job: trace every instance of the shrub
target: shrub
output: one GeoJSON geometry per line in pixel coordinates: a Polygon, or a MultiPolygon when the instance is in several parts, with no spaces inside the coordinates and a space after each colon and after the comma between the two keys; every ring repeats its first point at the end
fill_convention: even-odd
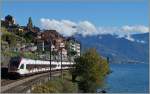
{"type": "Polygon", "coordinates": [[[41,85],[34,86],[34,89],[30,92],[37,93],[73,93],[78,92],[78,87],[77,83],[71,83],[73,82],[65,78],[70,78],[71,80],[71,75],[66,74],[66,76],[64,76],[64,79],[58,78],[53,79],[55,80],[51,80],[45,83],[44,83],[41,85]]]}

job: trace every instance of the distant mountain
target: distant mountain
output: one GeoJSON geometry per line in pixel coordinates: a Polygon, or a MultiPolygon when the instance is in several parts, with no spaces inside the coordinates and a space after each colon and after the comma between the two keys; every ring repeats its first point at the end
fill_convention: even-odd
{"type": "Polygon", "coordinates": [[[81,35],[75,35],[74,37],[82,43],[82,48],[88,48],[92,47],[96,48],[101,55],[105,57],[110,57],[111,62],[116,63],[136,62],[144,62],[148,63],[148,58],[149,52],[148,54],[149,48],[148,49],[149,37],[149,33],[146,33],[142,34],[135,34],[131,36],[134,40],[135,41],[131,41],[127,39],[122,37],[123,38],[118,38],[118,36],[116,35],[112,35],[108,34],[95,36],[88,36],[84,37],[81,35]]]}
{"type": "Polygon", "coordinates": [[[142,34],[136,34],[132,35],[133,38],[138,41],[144,42],[148,44],[149,40],[149,33],[144,33],[142,34]]]}

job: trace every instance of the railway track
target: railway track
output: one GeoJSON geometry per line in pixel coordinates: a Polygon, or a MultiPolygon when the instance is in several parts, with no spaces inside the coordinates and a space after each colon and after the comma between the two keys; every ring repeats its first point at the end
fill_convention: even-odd
{"type": "MultiPolygon", "coordinates": [[[[1,92],[4,93],[20,93],[24,91],[22,90],[26,90],[24,89],[28,88],[34,83],[39,80],[45,78],[43,77],[48,77],[49,73],[41,73],[43,74],[39,74],[27,77],[22,78],[14,81],[10,81],[10,83],[8,84],[3,85],[5,86],[1,86],[1,92]]],[[[56,72],[52,72],[53,77],[54,76],[58,76],[60,72],[58,71],[54,71],[56,72]]]]}
{"type": "Polygon", "coordinates": [[[4,86],[11,83],[21,80],[26,78],[27,77],[22,77],[18,79],[9,79],[11,78],[7,79],[1,79],[1,86],[4,86]]]}
{"type": "Polygon", "coordinates": [[[22,79],[24,78],[17,79],[12,76],[11,77],[8,73],[8,68],[6,67],[1,67],[1,86],[5,86],[6,85],[14,82],[18,80],[22,79]]]}

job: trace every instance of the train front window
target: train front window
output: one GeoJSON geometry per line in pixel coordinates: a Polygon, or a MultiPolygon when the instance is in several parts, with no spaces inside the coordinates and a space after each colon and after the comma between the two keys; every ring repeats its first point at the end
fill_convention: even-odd
{"type": "Polygon", "coordinates": [[[20,67],[20,69],[24,69],[24,65],[23,63],[20,67]]]}

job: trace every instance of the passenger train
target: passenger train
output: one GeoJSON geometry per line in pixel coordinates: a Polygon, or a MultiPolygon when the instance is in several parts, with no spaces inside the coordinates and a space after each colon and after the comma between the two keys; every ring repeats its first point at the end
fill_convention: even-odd
{"type": "MultiPolygon", "coordinates": [[[[36,60],[30,59],[19,57],[14,57],[10,59],[10,63],[8,65],[8,73],[12,75],[25,76],[34,74],[39,73],[46,72],[50,71],[50,61],[36,60]]],[[[56,71],[61,70],[61,62],[51,61],[51,71],[56,71]]],[[[74,63],[72,62],[62,62],[62,68],[63,70],[71,68],[74,63]]]]}

